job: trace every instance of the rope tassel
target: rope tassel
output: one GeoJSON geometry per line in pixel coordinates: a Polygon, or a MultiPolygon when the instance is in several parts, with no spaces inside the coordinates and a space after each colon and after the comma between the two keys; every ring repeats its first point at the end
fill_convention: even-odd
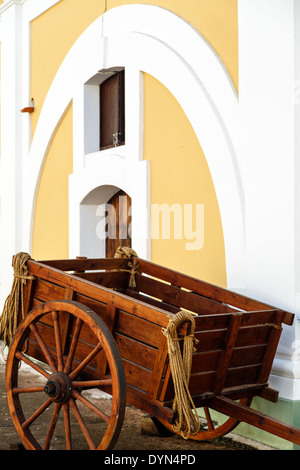
{"type": "Polygon", "coordinates": [[[191,435],[196,435],[200,430],[200,419],[189,391],[189,381],[191,372],[192,360],[192,355],[195,350],[195,345],[199,342],[194,336],[195,322],[193,315],[185,310],[182,310],[172,317],[166,329],[162,329],[163,334],[166,336],[168,345],[168,352],[172,377],[174,385],[175,398],[173,402],[173,410],[177,411],[178,416],[173,427],[174,431],[180,433],[186,440],[191,435]],[[180,325],[186,321],[190,321],[191,327],[190,334],[184,337],[183,352],[181,355],[177,330],[180,325]]]}
{"type": "Polygon", "coordinates": [[[23,287],[28,279],[33,279],[33,277],[28,276],[28,270],[26,263],[31,257],[26,253],[19,253],[14,256],[13,263],[14,277],[11,291],[5,302],[2,314],[0,318],[0,340],[2,340],[6,346],[10,346],[16,331],[20,304],[21,300],[22,314],[24,319],[23,304],[23,287]]]}
{"type": "MultiPolygon", "coordinates": [[[[131,260],[128,263],[128,267],[131,268],[127,271],[130,273],[129,287],[131,288],[135,288],[136,286],[135,276],[139,271],[138,272],[139,265],[138,261],[135,259],[132,264],[131,260]]],[[[137,258],[137,253],[131,248],[127,247],[123,247],[119,246],[115,254],[114,258],[131,258],[132,256],[136,256],[137,258]]]]}

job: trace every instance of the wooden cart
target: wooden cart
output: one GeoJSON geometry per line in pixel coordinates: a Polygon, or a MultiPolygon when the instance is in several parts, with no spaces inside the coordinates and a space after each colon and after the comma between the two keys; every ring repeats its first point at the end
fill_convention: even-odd
{"type": "Polygon", "coordinates": [[[7,361],[7,398],[13,422],[26,449],[47,449],[55,447],[55,433],[60,419],[67,449],[74,447],[72,426],[79,426],[89,449],[112,449],[121,430],[126,403],[145,411],[172,430],[178,416],[178,410],[172,406],[174,398],[174,379],[171,372],[166,331],[170,321],[183,309],[193,314],[195,331],[191,334],[191,322],[185,320],[178,328],[178,342],[192,334],[198,341],[192,359],[189,387],[193,405],[197,408],[201,417],[199,429],[188,436],[197,440],[211,440],[230,432],[242,421],[300,445],[300,430],[250,408],[251,401],[256,395],[276,403],[278,392],[268,387],[268,379],[282,329],[282,324],[292,325],[293,315],[287,312],[133,256],[129,258],[61,260],[38,262],[28,258],[25,274],[14,274],[22,287],[18,322],[19,326],[10,345],[7,361]],[[20,363],[27,364],[35,374],[36,381],[30,389],[21,384],[20,363]],[[101,409],[93,403],[91,391],[101,390],[111,395],[112,399],[107,401],[111,409],[101,409]],[[46,435],[42,436],[38,425],[39,419],[50,420],[46,435]],[[211,409],[222,413],[226,418],[218,423],[211,417],[211,409]],[[36,407],[35,412],[25,410],[29,396],[36,407]]]}

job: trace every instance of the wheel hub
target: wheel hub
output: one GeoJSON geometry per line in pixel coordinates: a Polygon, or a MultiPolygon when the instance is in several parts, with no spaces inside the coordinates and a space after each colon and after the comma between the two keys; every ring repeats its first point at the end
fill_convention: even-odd
{"type": "Polygon", "coordinates": [[[63,372],[56,372],[50,376],[44,388],[44,392],[57,403],[63,403],[67,401],[71,397],[72,391],[72,383],[68,375],[63,372]]]}

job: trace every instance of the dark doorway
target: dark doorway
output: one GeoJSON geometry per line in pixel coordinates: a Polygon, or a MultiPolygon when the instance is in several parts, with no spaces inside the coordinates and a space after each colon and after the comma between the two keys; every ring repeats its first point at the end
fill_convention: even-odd
{"type": "Polygon", "coordinates": [[[131,247],[131,236],[130,232],[131,222],[131,199],[124,191],[120,190],[110,199],[106,205],[106,218],[107,222],[106,231],[107,235],[106,242],[106,257],[113,258],[119,246],[131,247]]]}

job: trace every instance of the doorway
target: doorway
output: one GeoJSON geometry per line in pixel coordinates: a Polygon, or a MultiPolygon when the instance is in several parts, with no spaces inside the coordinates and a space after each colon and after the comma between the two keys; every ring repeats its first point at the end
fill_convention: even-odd
{"type": "Polygon", "coordinates": [[[106,205],[106,235],[107,233],[106,242],[106,258],[113,258],[119,246],[131,247],[131,224],[132,220],[131,215],[131,198],[124,191],[120,190],[110,198],[106,205]]]}

